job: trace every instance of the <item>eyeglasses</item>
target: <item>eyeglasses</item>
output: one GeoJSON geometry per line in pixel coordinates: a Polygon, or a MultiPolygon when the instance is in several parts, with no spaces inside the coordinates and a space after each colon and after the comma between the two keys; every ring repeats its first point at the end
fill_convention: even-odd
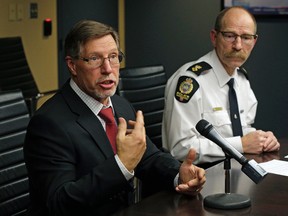
{"type": "Polygon", "coordinates": [[[121,52],[118,54],[111,54],[107,57],[105,58],[97,55],[89,57],[90,58],[86,58],[79,56],[75,58],[77,58],[88,63],[91,66],[96,68],[101,67],[107,58],[111,66],[116,66],[120,64],[124,58],[125,57],[123,53],[121,52]]]}
{"type": "Polygon", "coordinates": [[[241,40],[244,44],[251,45],[258,36],[257,34],[253,35],[251,34],[245,34],[239,35],[232,32],[217,31],[221,33],[225,41],[232,43],[239,37],[241,38],[241,40]]]}

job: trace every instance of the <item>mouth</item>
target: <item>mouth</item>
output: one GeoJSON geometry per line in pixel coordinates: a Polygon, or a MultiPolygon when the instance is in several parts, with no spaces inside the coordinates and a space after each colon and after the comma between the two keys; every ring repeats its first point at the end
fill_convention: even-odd
{"type": "Polygon", "coordinates": [[[99,83],[99,84],[102,88],[106,89],[110,89],[110,88],[114,87],[115,83],[115,81],[111,80],[105,80],[99,83]]]}

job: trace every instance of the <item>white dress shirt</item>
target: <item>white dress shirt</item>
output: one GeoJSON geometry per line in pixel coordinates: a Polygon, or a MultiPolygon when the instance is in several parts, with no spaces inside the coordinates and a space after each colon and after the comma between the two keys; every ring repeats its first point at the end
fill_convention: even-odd
{"type": "MultiPolygon", "coordinates": [[[[114,109],[110,98],[109,96],[109,101],[107,106],[105,106],[101,103],[85,93],[85,92],[82,91],[72,79],[70,79],[70,85],[71,87],[82,100],[91,110],[100,121],[105,131],[106,125],[104,124],[106,124],[104,120],[98,115],[102,108],[107,108],[111,106],[114,114],[114,109]]],[[[134,177],[134,170],[133,172],[129,172],[123,164],[119,158],[117,154],[114,155],[115,159],[118,165],[126,179],[129,180],[134,177]]]]}

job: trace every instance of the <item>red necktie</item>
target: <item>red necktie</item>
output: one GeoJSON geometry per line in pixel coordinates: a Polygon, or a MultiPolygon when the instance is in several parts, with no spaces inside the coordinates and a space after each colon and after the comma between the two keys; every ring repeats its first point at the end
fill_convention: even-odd
{"type": "Polygon", "coordinates": [[[114,117],[111,106],[110,108],[103,109],[99,112],[99,116],[105,121],[106,125],[106,133],[111,144],[113,150],[116,155],[116,142],[117,128],[114,117]]]}

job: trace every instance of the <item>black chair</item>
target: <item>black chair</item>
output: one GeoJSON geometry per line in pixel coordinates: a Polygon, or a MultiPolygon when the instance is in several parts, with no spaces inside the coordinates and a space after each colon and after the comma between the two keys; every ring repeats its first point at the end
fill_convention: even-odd
{"type": "Polygon", "coordinates": [[[157,147],[161,149],[162,147],[162,138],[161,134],[162,118],[164,107],[164,93],[167,80],[164,67],[163,65],[155,65],[151,66],[147,66],[130,68],[124,68],[120,69],[120,76],[118,88],[118,94],[126,98],[133,105],[136,110],[142,110],[144,115],[145,125],[147,134],[157,147]]]}
{"type": "Polygon", "coordinates": [[[44,92],[40,92],[34,79],[27,61],[22,42],[21,37],[9,37],[7,38],[0,38],[0,90],[3,91],[8,90],[21,89],[31,114],[33,114],[37,107],[37,103],[38,99],[44,96],[55,93],[57,91],[55,90],[44,92]]]}
{"type": "MultiPolygon", "coordinates": [[[[144,115],[146,133],[148,136],[157,147],[163,151],[165,151],[162,146],[162,135],[161,137],[162,117],[165,103],[164,96],[165,88],[167,80],[164,67],[163,65],[150,65],[152,66],[133,67],[120,69],[120,74],[119,83],[117,91],[118,95],[125,97],[133,106],[137,110],[142,110],[144,115]]],[[[151,195],[157,191],[157,189],[153,188],[153,185],[148,185],[143,183],[139,180],[135,178],[136,192],[136,202],[140,201],[141,199],[151,195]]]]}
{"type": "Polygon", "coordinates": [[[28,177],[26,167],[24,161],[23,148],[26,131],[27,126],[30,118],[26,103],[21,90],[0,92],[0,216],[25,215],[27,209],[30,202],[29,195],[28,177]]]}

